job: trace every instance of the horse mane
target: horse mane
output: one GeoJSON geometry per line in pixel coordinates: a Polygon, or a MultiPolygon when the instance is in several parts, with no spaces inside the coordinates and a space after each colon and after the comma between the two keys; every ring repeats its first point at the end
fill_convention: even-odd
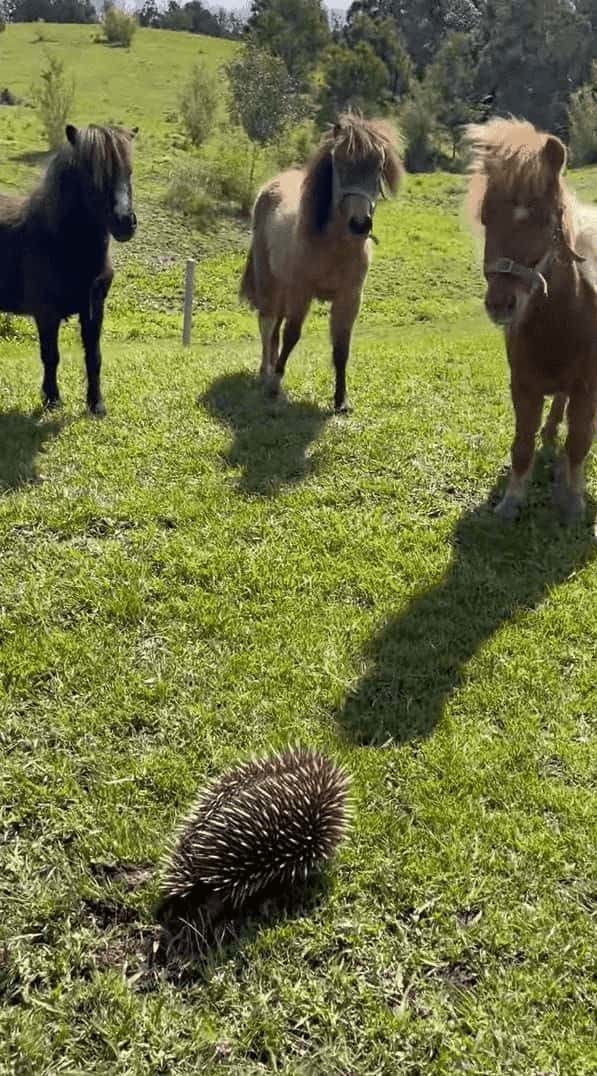
{"type": "Polygon", "coordinates": [[[121,127],[90,125],[79,129],[67,128],[68,139],[56,151],[38,185],[28,200],[30,206],[42,210],[50,220],[54,220],[60,213],[65,191],[72,182],[74,174],[82,175],[100,191],[110,188],[119,174],[131,167],[133,132],[121,127]]]}
{"type": "Polygon", "coordinates": [[[355,112],[347,112],[340,115],[323,137],[319,147],[306,168],[302,189],[301,210],[310,231],[321,233],[328,222],[332,196],[333,174],[333,156],[349,159],[354,163],[365,162],[376,157],[382,160],[382,175],[385,192],[396,194],[403,170],[397,150],[398,136],[394,128],[383,119],[367,120],[355,112]]]}
{"type": "Polygon", "coordinates": [[[562,142],[553,135],[539,130],[530,122],[513,118],[495,118],[484,124],[472,124],[466,128],[465,139],[472,153],[469,171],[468,210],[472,220],[479,220],[489,182],[506,197],[515,197],[520,201],[529,203],[544,199],[554,191],[554,180],[559,202],[564,209],[568,203],[568,192],[560,174],[566,165],[566,149],[562,142]]]}

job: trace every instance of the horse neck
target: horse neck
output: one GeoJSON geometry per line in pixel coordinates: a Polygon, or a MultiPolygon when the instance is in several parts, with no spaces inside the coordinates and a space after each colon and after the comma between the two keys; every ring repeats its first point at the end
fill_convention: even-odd
{"type": "Polygon", "coordinates": [[[109,233],[105,223],[99,215],[91,211],[86,203],[80,176],[75,172],[64,173],[54,178],[54,182],[58,184],[58,188],[40,192],[39,205],[44,208],[46,221],[52,231],[60,235],[61,239],[70,239],[77,245],[89,245],[100,250],[107,246],[109,239],[109,233]]]}

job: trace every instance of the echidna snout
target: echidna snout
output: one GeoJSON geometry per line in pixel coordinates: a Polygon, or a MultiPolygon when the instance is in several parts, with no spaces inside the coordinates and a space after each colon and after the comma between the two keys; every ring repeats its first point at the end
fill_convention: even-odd
{"type": "Polygon", "coordinates": [[[248,901],[267,895],[288,896],[297,886],[306,882],[312,871],[332,855],[343,836],[347,821],[348,776],[343,769],[317,752],[300,748],[245,763],[208,786],[181,825],[163,872],[159,913],[161,917],[192,918],[195,913],[216,908],[237,911],[248,901]]]}

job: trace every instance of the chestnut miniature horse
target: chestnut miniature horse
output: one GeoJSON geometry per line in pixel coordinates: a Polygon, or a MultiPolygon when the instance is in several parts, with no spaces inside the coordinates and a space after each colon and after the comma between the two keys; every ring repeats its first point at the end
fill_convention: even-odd
{"type": "Polygon", "coordinates": [[[346,370],[353,326],[360,308],[361,296],[371,257],[371,230],[377,198],[385,191],[395,194],[402,172],[393,129],[381,120],[369,121],[354,113],[341,114],[305,170],[293,169],[274,177],[259,191],[253,211],[253,237],[239,294],[257,310],[262,341],[261,378],[268,383],[271,395],[278,395],[288,357],[300,338],[302,326],[313,297],[331,302],[330,324],[335,372],[334,406],[337,412],[347,411],[346,370]],[[279,351],[279,335],[284,321],[282,346],[279,351]]]}
{"type": "Polygon", "coordinates": [[[468,127],[467,138],[474,152],[468,204],[485,231],[484,272],[487,283],[485,306],[492,321],[504,329],[515,418],[515,435],[512,447],[512,471],[506,492],[495,512],[505,520],[515,519],[524,503],[545,396],[554,397],[542,434],[544,444],[553,444],[566,408],[568,431],[564,450],[557,466],[554,499],[564,522],[570,522],[584,515],[584,462],[592,443],[597,405],[597,212],[577,203],[561,179],[567,153],[561,141],[526,122],[510,119],[495,119],[486,124],[468,127]]]}

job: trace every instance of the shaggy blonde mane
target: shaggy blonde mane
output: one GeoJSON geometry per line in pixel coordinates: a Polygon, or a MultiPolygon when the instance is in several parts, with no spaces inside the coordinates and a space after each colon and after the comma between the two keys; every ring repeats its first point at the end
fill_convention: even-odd
{"type": "MultiPolygon", "coordinates": [[[[472,219],[480,219],[483,201],[489,184],[505,196],[528,202],[545,199],[553,191],[554,173],[559,173],[566,165],[566,149],[559,139],[534,127],[530,122],[523,120],[496,118],[485,124],[469,125],[466,131],[465,140],[471,151],[470,176],[467,207],[472,219]],[[548,144],[553,153],[551,161],[546,155],[548,144]],[[553,160],[561,156],[559,167],[554,167],[553,160]]],[[[560,204],[565,205],[569,199],[566,187],[560,176],[558,180],[559,186],[560,204]]]]}
{"type": "Polygon", "coordinates": [[[569,191],[562,177],[567,158],[566,148],[559,139],[524,120],[496,118],[485,124],[471,125],[467,128],[465,139],[471,151],[470,175],[466,203],[467,213],[472,222],[479,224],[484,200],[489,186],[521,204],[530,204],[553,199],[555,177],[555,203],[562,211],[562,228],[567,243],[587,260],[579,266],[582,276],[594,286],[597,284],[597,209],[583,204],[569,191]]]}

